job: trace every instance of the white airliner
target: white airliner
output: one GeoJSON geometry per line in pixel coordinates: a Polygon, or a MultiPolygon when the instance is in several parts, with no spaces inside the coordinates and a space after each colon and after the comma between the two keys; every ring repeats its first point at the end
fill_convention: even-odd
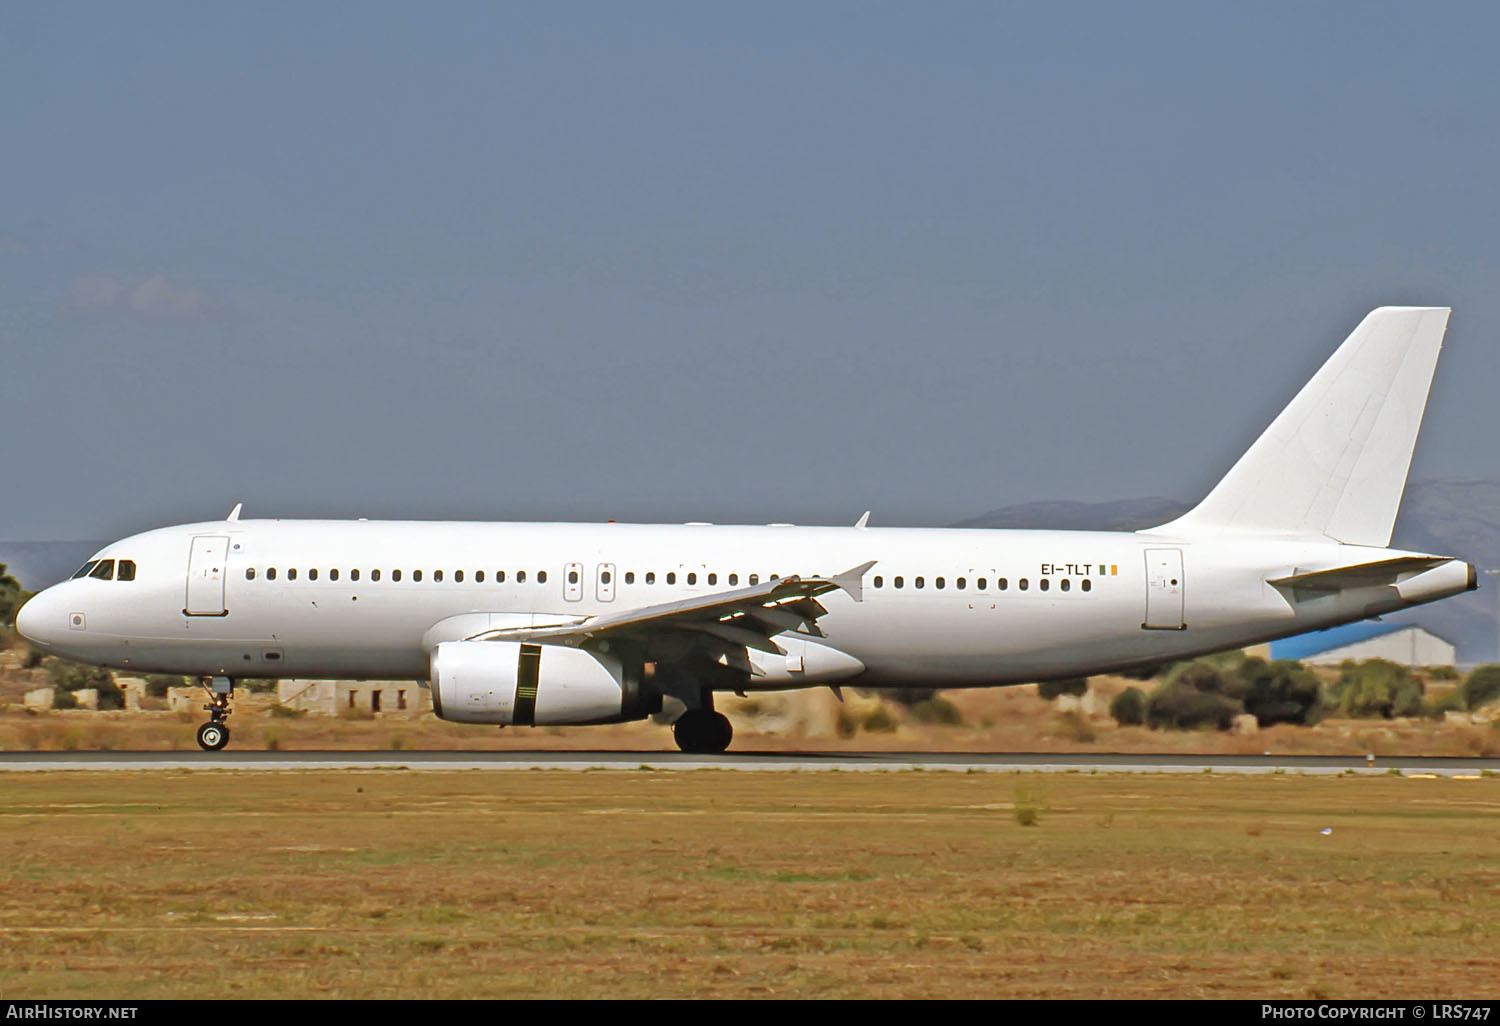
{"type": "Polygon", "coordinates": [[[1369,315],[1202,502],[1173,522],[1134,533],[932,529],[843,527],[240,520],[238,505],[228,519],[153,530],[106,546],[68,580],[32,597],[17,617],[20,633],[48,653],[124,670],[199,676],[212,696],[209,720],[197,732],[201,747],[217,751],[229,741],[225,720],[237,676],[429,680],[435,712],[449,721],[505,725],[592,724],[645,718],[672,695],[686,705],[673,734],[684,751],[723,752],[732,738],[728,720],[714,710],[713,693],[821,685],[967,687],[1010,684],[1145,666],[1371,617],[1474,589],[1475,568],[1452,558],[1387,548],[1450,311],[1445,308],[1380,308],[1369,315]]]}

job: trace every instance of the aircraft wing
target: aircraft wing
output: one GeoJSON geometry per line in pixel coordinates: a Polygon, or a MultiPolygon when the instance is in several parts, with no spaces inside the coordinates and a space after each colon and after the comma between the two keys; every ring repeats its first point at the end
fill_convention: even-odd
{"type": "Polygon", "coordinates": [[[574,623],[533,627],[497,628],[476,633],[467,640],[498,640],[582,646],[592,641],[614,638],[647,638],[668,633],[689,633],[729,665],[751,671],[745,649],[784,655],[786,651],[772,639],[776,635],[792,629],[822,638],[816,621],[828,611],[817,597],[841,589],[857,602],[862,601],[861,579],[876,562],[871,561],[830,577],[786,577],[753,586],[583,618],[574,623]]]}

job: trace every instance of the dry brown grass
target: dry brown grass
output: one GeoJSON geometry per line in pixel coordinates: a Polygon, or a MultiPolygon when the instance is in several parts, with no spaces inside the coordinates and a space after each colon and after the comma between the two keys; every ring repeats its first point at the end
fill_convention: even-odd
{"type": "Polygon", "coordinates": [[[1500,783],[1494,780],[1292,777],[598,771],[7,774],[0,813],[0,994],[7,998],[820,996],[827,997],[1486,997],[1500,992],[1500,783]]]}

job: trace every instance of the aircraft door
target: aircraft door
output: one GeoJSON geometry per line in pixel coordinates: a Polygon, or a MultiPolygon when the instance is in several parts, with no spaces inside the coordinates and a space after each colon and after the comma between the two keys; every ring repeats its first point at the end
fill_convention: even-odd
{"type": "Polygon", "coordinates": [[[615,594],[615,565],[611,563],[602,563],[597,565],[596,574],[596,594],[599,601],[604,602],[610,602],[614,600],[615,594]]]}
{"type": "Polygon", "coordinates": [[[565,595],[565,600],[572,602],[582,601],[583,593],[583,567],[581,563],[571,562],[564,567],[565,595]]]}
{"type": "Polygon", "coordinates": [[[196,536],[192,538],[187,580],[186,604],[183,611],[186,616],[222,616],[227,614],[224,604],[224,594],[228,536],[196,536]]]}
{"type": "Polygon", "coordinates": [[[1187,628],[1184,619],[1184,583],[1182,549],[1148,549],[1144,552],[1146,568],[1146,613],[1142,629],[1182,630],[1187,628]]]}

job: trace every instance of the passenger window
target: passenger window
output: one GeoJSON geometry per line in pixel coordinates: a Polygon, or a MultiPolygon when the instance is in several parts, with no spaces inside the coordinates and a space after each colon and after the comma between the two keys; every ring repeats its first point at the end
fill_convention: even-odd
{"type": "Polygon", "coordinates": [[[1028,590],[1029,586],[1028,579],[1023,578],[1019,580],[1018,586],[1020,590],[1028,590]]]}
{"type": "Polygon", "coordinates": [[[272,567],[267,569],[266,576],[268,580],[275,580],[277,576],[276,568],[272,567]]]}
{"type": "Polygon", "coordinates": [[[485,579],[485,572],[481,570],[475,572],[475,583],[484,583],[485,579]]]}
{"type": "Polygon", "coordinates": [[[959,590],[966,590],[966,579],[961,577],[956,580],[956,588],[959,590]]]}
{"type": "Polygon", "coordinates": [[[96,560],[87,562],[73,575],[73,579],[88,577],[97,565],[99,561],[96,560]]]}
{"type": "Polygon", "coordinates": [[[253,568],[246,568],[245,577],[248,580],[254,580],[256,576],[256,570],[253,568]]]}
{"type": "Polygon", "coordinates": [[[413,573],[412,578],[414,582],[421,582],[423,577],[423,572],[420,570],[414,570],[413,573]]]}
{"type": "Polygon", "coordinates": [[[579,573],[575,570],[573,570],[568,573],[567,583],[574,585],[579,584],[579,573]]]}
{"type": "Polygon", "coordinates": [[[920,589],[924,588],[925,584],[924,577],[919,576],[914,579],[914,584],[915,588],[920,589]]]}
{"type": "Polygon", "coordinates": [[[457,570],[454,575],[455,583],[462,583],[464,580],[464,572],[461,570],[457,570]]]}
{"type": "Polygon", "coordinates": [[[319,571],[315,568],[308,569],[308,579],[315,582],[318,578],[319,571]]]}
{"type": "Polygon", "coordinates": [[[739,582],[739,575],[736,573],[732,573],[728,575],[728,584],[732,586],[737,586],[739,582]]]}
{"type": "Polygon", "coordinates": [[[1047,591],[1050,587],[1050,580],[1046,578],[1042,578],[1039,582],[1039,589],[1042,591],[1047,591]]]}
{"type": "Polygon", "coordinates": [[[1086,592],[1091,591],[1091,581],[1087,579],[1083,579],[1081,582],[1081,589],[1086,592]]]}
{"type": "Polygon", "coordinates": [[[690,572],[687,576],[686,584],[691,585],[695,585],[697,582],[697,577],[696,573],[692,573],[690,572]]]}
{"type": "Polygon", "coordinates": [[[894,587],[901,590],[904,586],[904,578],[901,576],[896,576],[893,581],[894,587]]]}
{"type": "Polygon", "coordinates": [[[873,578],[873,587],[878,589],[883,587],[883,577],[878,575],[873,578]]]}
{"type": "Polygon", "coordinates": [[[935,587],[940,590],[945,589],[945,580],[942,576],[935,579],[935,587]]]}
{"type": "Polygon", "coordinates": [[[121,581],[134,581],[136,574],[136,564],[131,560],[120,560],[117,569],[116,580],[121,581]]]}
{"type": "Polygon", "coordinates": [[[537,572],[537,582],[541,584],[547,583],[548,575],[547,571],[543,570],[537,572]]]}
{"type": "Polygon", "coordinates": [[[1070,590],[1071,585],[1069,579],[1063,579],[1060,583],[1060,590],[1065,592],[1070,590]]]}
{"type": "Polygon", "coordinates": [[[997,589],[1003,591],[1008,589],[1008,580],[1005,578],[999,578],[997,581],[997,589]]]}
{"type": "Polygon", "coordinates": [[[360,569],[351,569],[350,574],[350,581],[360,581],[360,569]]]}
{"type": "Polygon", "coordinates": [[[444,572],[441,570],[435,570],[433,576],[434,583],[439,583],[443,581],[443,576],[444,572]]]}
{"type": "Polygon", "coordinates": [[[515,575],[515,579],[517,583],[525,583],[526,579],[526,573],[523,569],[522,571],[517,571],[515,575]]]}
{"type": "Polygon", "coordinates": [[[666,576],[666,583],[669,585],[675,585],[676,581],[676,576],[675,572],[669,572],[666,576]]]}
{"type": "Polygon", "coordinates": [[[634,584],[635,578],[635,574],[632,570],[625,574],[624,580],[627,585],[634,584]]]}
{"type": "Polygon", "coordinates": [[[717,584],[717,573],[710,573],[707,577],[707,585],[713,586],[717,584]]]}
{"type": "Polygon", "coordinates": [[[601,572],[600,579],[602,584],[609,585],[612,581],[612,574],[607,570],[601,572]]]}
{"type": "Polygon", "coordinates": [[[296,568],[291,568],[287,570],[287,580],[297,580],[298,572],[296,568]]]}
{"type": "Polygon", "coordinates": [[[976,586],[977,590],[983,591],[987,589],[987,578],[980,578],[976,580],[976,586]]]}
{"type": "Polygon", "coordinates": [[[652,585],[655,583],[655,572],[647,572],[645,575],[645,584],[652,585]]]}
{"type": "Polygon", "coordinates": [[[759,576],[756,574],[750,574],[748,579],[748,583],[753,586],[759,584],[759,576]]]}
{"type": "Polygon", "coordinates": [[[504,583],[506,579],[506,572],[502,570],[496,572],[496,583],[504,583]]]}
{"type": "Polygon", "coordinates": [[[380,569],[372,569],[371,574],[371,578],[372,582],[377,582],[381,580],[382,573],[380,569]]]}
{"type": "Polygon", "coordinates": [[[113,576],[115,560],[111,559],[107,559],[99,562],[89,576],[92,578],[104,580],[111,580],[113,576]]]}
{"type": "Polygon", "coordinates": [[[338,581],[340,576],[340,571],[336,568],[329,569],[329,577],[330,581],[338,581]]]}

